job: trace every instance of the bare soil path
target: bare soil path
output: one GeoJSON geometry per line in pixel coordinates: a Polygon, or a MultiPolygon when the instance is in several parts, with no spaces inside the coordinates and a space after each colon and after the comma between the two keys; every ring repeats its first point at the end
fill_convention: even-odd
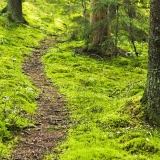
{"type": "Polygon", "coordinates": [[[34,122],[36,126],[35,128],[28,128],[24,130],[24,131],[20,133],[20,140],[16,147],[14,148],[14,152],[11,157],[12,160],[43,160],[45,155],[50,152],[54,152],[54,148],[60,141],[64,140],[67,132],[67,127],[68,112],[66,108],[65,110],[65,105],[64,96],[58,93],[58,89],[54,86],[50,80],[46,78],[43,65],[41,61],[41,57],[46,53],[46,50],[56,41],[53,39],[48,39],[50,40],[45,40],[41,42],[40,46],[35,49],[30,57],[26,59],[23,65],[24,74],[28,76],[34,85],[41,90],[40,96],[36,99],[38,104],[38,108],[33,118],[34,122]]]}

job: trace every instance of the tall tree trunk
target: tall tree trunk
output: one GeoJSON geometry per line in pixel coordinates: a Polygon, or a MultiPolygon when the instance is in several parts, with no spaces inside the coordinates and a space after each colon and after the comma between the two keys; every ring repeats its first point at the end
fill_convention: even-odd
{"type": "Polygon", "coordinates": [[[8,0],[7,9],[9,20],[13,22],[23,23],[27,23],[25,19],[23,18],[22,11],[22,0],[8,0]]]}
{"type": "Polygon", "coordinates": [[[156,123],[156,124],[160,126],[160,11],[160,0],[151,0],[151,4],[150,23],[150,29],[149,46],[149,50],[148,69],[148,73],[147,77],[146,86],[144,94],[142,98],[142,103],[146,104],[147,108],[147,117],[152,124],[156,123]]]}
{"type": "Polygon", "coordinates": [[[22,1],[20,0],[8,0],[8,15],[10,20],[14,22],[23,22],[22,9],[22,1]]]}
{"type": "Polygon", "coordinates": [[[107,21],[108,17],[108,6],[106,5],[102,6],[99,10],[97,6],[98,4],[96,3],[100,1],[98,0],[91,0],[90,3],[91,8],[90,19],[90,23],[93,29],[93,30],[90,36],[91,38],[92,44],[90,49],[92,50],[96,50],[104,53],[105,51],[102,46],[102,42],[103,44],[110,36],[110,32],[109,21],[107,21]]]}

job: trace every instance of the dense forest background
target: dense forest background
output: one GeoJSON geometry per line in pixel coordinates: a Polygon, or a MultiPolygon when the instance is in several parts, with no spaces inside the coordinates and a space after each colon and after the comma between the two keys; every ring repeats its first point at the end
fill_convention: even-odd
{"type": "MultiPolygon", "coordinates": [[[[68,111],[67,128],[67,134],[65,140],[59,142],[55,148],[44,155],[44,159],[79,160],[100,160],[104,159],[141,160],[160,160],[160,142],[159,138],[160,134],[159,129],[154,123],[150,124],[146,115],[145,108],[140,101],[144,92],[147,73],[149,25],[150,0],[93,0],[89,1],[61,0],[25,0],[22,4],[23,17],[18,21],[14,22],[14,17],[10,17],[9,12],[3,11],[7,5],[6,0],[1,0],[0,8],[1,12],[0,19],[0,104],[0,159],[10,159],[15,147],[21,139],[19,135],[25,128],[36,127],[32,118],[36,112],[39,95],[41,94],[41,90],[34,85],[28,76],[24,74],[23,62],[27,59],[31,57],[34,49],[40,46],[40,42],[46,39],[54,39],[52,45],[46,49],[45,53],[41,59],[46,75],[58,89],[61,94],[65,97],[65,107],[68,111]]],[[[51,133],[61,129],[62,125],[56,125],[50,129],[51,133]]]]}

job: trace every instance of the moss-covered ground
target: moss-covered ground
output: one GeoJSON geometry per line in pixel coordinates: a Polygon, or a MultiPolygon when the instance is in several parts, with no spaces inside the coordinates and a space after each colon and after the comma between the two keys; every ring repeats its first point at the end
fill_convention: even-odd
{"type": "MultiPolygon", "coordinates": [[[[75,53],[76,48],[83,46],[84,42],[75,30],[80,20],[81,16],[77,11],[78,3],[77,5],[68,1],[39,1],[28,0],[23,3],[23,8],[24,16],[30,25],[24,25],[9,23],[5,14],[0,16],[0,114],[0,158],[9,156],[13,146],[17,139],[14,135],[15,132],[30,124],[30,120],[24,116],[27,114],[33,114],[36,108],[36,103],[35,99],[39,91],[32,85],[27,76],[24,75],[22,69],[23,55],[29,55],[34,47],[38,46],[40,41],[51,35],[56,37],[57,41],[52,47],[48,49],[47,53],[42,59],[45,66],[46,74],[66,97],[67,107],[70,111],[70,127],[66,141],[65,141],[56,148],[61,151],[61,155],[50,154],[45,158],[48,160],[58,159],[63,160],[111,160],[117,159],[126,160],[160,160],[160,134],[159,129],[148,125],[145,119],[145,109],[141,106],[140,102],[143,92],[146,78],[147,68],[147,44],[144,43],[142,52],[139,57],[135,57],[127,58],[119,56],[112,59],[107,59],[99,57],[95,58],[88,56],[84,53],[79,54],[75,53]]],[[[127,40],[122,47],[124,49],[133,50],[127,40]]],[[[2,0],[0,6],[0,10],[4,7],[6,3],[2,0]]],[[[137,46],[141,49],[141,44],[137,42],[137,46]]]]}

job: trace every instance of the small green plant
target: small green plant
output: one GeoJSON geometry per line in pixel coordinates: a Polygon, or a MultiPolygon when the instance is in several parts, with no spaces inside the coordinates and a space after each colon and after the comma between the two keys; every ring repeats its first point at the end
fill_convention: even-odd
{"type": "MultiPolygon", "coordinates": [[[[146,74],[147,61],[145,54],[137,59],[134,57],[130,58],[120,57],[115,58],[110,61],[103,59],[94,59],[82,53],[80,54],[74,54],[74,48],[83,46],[84,42],[74,40],[55,44],[44,57],[43,61],[46,65],[46,72],[48,76],[66,97],[68,102],[67,106],[71,112],[70,118],[72,123],[70,127],[66,142],[64,142],[56,149],[63,154],[58,156],[54,154],[47,155],[46,160],[57,158],[61,160],[65,159],[66,160],[77,159],[81,160],[102,159],[120,159],[124,160],[133,159],[143,160],[152,158],[156,160],[159,155],[159,146],[157,146],[157,138],[152,139],[148,133],[157,131],[156,129],[148,128],[143,117],[144,113],[139,101],[143,91],[146,74]]],[[[64,39],[68,39],[65,36],[64,39]]]]}
{"type": "MultiPolygon", "coordinates": [[[[33,48],[38,46],[40,41],[46,37],[45,31],[45,27],[43,32],[38,26],[41,22],[35,23],[34,18],[42,19],[38,13],[39,9],[35,7],[32,3],[32,1],[28,1],[23,3],[24,14],[28,15],[27,19],[31,24],[27,26],[23,26],[18,24],[9,23],[7,19],[6,15],[1,15],[0,18],[0,66],[1,70],[0,75],[0,119],[0,159],[7,158],[9,159],[9,155],[13,146],[15,142],[15,137],[13,136],[15,132],[17,132],[32,123],[29,117],[25,115],[31,115],[35,112],[36,106],[35,98],[38,94],[38,90],[33,86],[27,76],[23,72],[22,67],[22,63],[24,60],[24,54],[27,58],[33,49],[33,48]],[[33,15],[33,10],[35,11],[33,15]]],[[[6,4],[6,2],[2,0],[0,7],[0,11],[6,4]]],[[[41,15],[44,16],[44,14],[41,15]]]]}
{"type": "MultiPolygon", "coordinates": [[[[76,49],[83,47],[85,43],[82,39],[82,33],[86,27],[78,24],[84,20],[81,10],[77,14],[77,10],[81,3],[77,1],[58,0],[54,1],[48,0],[44,1],[38,0],[28,0],[23,3],[24,16],[31,25],[25,26],[9,23],[5,14],[0,17],[0,66],[1,70],[0,75],[0,152],[0,159],[4,158],[8,158],[15,141],[13,134],[16,131],[21,129],[32,122],[26,118],[26,113],[32,115],[36,108],[35,98],[38,92],[37,90],[23,73],[22,68],[22,63],[25,58],[29,57],[34,47],[38,46],[40,41],[49,35],[54,36],[57,40],[49,50],[42,60],[46,64],[45,68],[47,75],[59,89],[61,93],[66,95],[67,106],[70,111],[70,122],[71,122],[66,141],[63,142],[56,148],[60,155],[51,154],[47,153],[46,160],[58,159],[63,160],[112,160],[116,159],[125,160],[159,160],[160,154],[159,138],[160,134],[159,129],[148,126],[144,118],[144,113],[139,101],[142,95],[146,76],[147,60],[147,43],[141,43],[139,39],[144,38],[139,36],[135,43],[138,51],[140,52],[139,58],[133,57],[128,58],[119,56],[110,60],[99,57],[92,53],[97,58],[93,58],[82,51],[82,53],[75,53],[76,49]]],[[[118,37],[118,46],[122,49],[129,52],[134,52],[131,43],[127,40],[128,35],[125,30],[120,30],[118,37]]],[[[141,22],[136,20],[136,29],[138,35],[141,22]]],[[[60,129],[60,126],[47,129],[54,131],[60,129]]],[[[5,6],[6,2],[2,0],[0,10],[5,6]]],[[[147,14],[145,8],[141,14],[147,14]]],[[[125,20],[120,19],[122,25],[125,20]]],[[[85,24],[89,21],[85,19],[85,24]]],[[[147,29],[146,24],[143,26],[147,29]]],[[[142,33],[146,36],[146,33],[142,33]]]]}

